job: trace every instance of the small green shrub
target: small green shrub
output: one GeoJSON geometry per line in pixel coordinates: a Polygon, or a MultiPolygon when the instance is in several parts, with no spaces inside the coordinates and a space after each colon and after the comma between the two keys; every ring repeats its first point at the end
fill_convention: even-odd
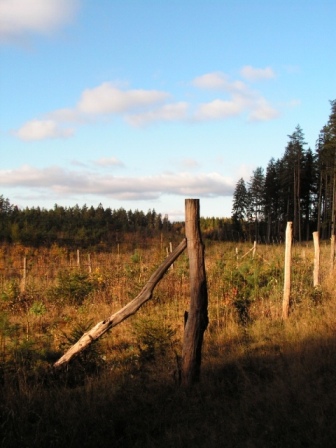
{"type": "Polygon", "coordinates": [[[41,301],[34,301],[32,305],[29,310],[29,314],[33,315],[37,317],[42,317],[46,312],[47,311],[45,306],[43,302],[41,301]]]}
{"type": "Polygon", "coordinates": [[[75,271],[63,270],[58,273],[56,286],[49,289],[48,294],[49,299],[57,301],[61,304],[77,305],[81,305],[84,301],[94,289],[95,285],[94,281],[89,274],[79,271],[75,271]]]}
{"type": "MultiPolygon", "coordinates": [[[[96,374],[100,371],[104,364],[104,361],[101,350],[100,341],[98,340],[92,343],[76,356],[66,367],[65,371],[60,370],[62,378],[62,373],[66,375],[64,377],[65,383],[69,386],[75,386],[83,383],[86,378],[96,374]]],[[[93,325],[93,321],[91,321],[77,323],[73,328],[69,334],[63,333],[63,341],[60,348],[64,353],[77,342],[83,335],[85,333],[91,329],[93,325]]]]}
{"type": "Polygon", "coordinates": [[[137,321],[134,325],[134,330],[140,352],[140,361],[142,362],[153,361],[166,355],[172,349],[175,344],[174,337],[176,333],[170,326],[166,327],[162,325],[162,323],[147,319],[137,321]]]}
{"type": "Polygon", "coordinates": [[[2,301],[5,302],[15,302],[18,298],[20,294],[20,290],[19,283],[16,279],[12,279],[6,284],[5,285],[3,291],[2,291],[0,296],[2,301]]]}

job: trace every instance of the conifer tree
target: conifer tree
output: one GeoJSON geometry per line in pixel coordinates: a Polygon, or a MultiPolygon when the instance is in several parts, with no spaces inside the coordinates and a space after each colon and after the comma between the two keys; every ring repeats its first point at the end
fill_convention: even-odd
{"type": "Polygon", "coordinates": [[[244,179],[240,178],[237,183],[235,189],[233,196],[232,217],[233,226],[235,231],[238,232],[238,236],[243,234],[243,224],[242,226],[244,220],[247,216],[247,210],[248,200],[247,191],[244,179]]]}

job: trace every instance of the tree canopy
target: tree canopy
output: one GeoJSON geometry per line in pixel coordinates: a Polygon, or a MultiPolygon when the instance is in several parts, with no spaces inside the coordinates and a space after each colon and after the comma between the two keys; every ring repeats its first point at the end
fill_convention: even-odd
{"type": "Polygon", "coordinates": [[[283,156],[276,160],[272,158],[268,164],[265,175],[262,167],[258,167],[253,173],[249,182],[247,191],[242,194],[242,185],[245,185],[244,179],[239,179],[236,185],[233,201],[232,219],[235,223],[239,219],[240,231],[240,238],[253,237],[257,240],[269,242],[283,238],[286,224],[289,220],[293,222],[294,238],[298,241],[305,239],[310,239],[313,231],[319,230],[323,239],[335,234],[335,205],[336,197],[335,193],[336,181],[336,100],[332,100],[331,105],[331,110],[327,124],[323,126],[316,143],[315,152],[311,148],[307,148],[302,127],[298,124],[292,134],[288,135],[289,140],[284,150],[283,156]],[[247,201],[241,199],[247,197],[247,201]]]}

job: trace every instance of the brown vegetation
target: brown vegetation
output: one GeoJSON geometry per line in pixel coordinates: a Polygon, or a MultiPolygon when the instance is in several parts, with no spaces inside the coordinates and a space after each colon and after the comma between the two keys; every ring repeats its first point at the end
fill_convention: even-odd
{"type": "Polygon", "coordinates": [[[179,387],[180,360],[184,327],[183,316],[189,305],[189,275],[187,254],[183,253],[155,289],[152,300],[146,303],[139,312],[107,334],[63,369],[55,370],[53,364],[82,334],[102,319],[119,310],[135,297],[166,255],[167,242],[152,240],[151,244],[114,248],[108,253],[90,253],[90,267],[87,253],[81,252],[79,267],[76,254],[55,246],[50,249],[31,249],[16,245],[2,245],[0,249],[0,442],[3,447],[45,446],[90,447],[105,446],[128,447],[247,447],[331,447],[335,442],[336,430],[331,421],[336,411],[335,399],[336,345],[335,333],[336,315],[335,279],[330,270],[330,251],[325,242],[321,249],[320,287],[313,288],[313,269],[314,251],[312,243],[293,246],[292,284],[289,317],[285,322],[281,319],[282,309],[284,246],[258,246],[253,259],[251,245],[208,242],[205,251],[209,306],[209,325],[204,335],[201,381],[191,392],[179,387]],[[27,256],[27,281],[22,285],[23,256],[27,256]]]}

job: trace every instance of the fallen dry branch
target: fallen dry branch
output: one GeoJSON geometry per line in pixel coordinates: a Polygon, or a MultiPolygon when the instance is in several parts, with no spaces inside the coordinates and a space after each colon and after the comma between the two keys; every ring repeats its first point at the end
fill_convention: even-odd
{"type": "Polygon", "coordinates": [[[69,362],[71,358],[83,350],[109,330],[119,324],[126,319],[137,312],[140,307],[146,302],[151,299],[154,288],[171,265],[185,249],[187,246],[187,240],[183,239],[181,243],[169,255],[152,275],[140,293],[130,302],[126,306],[103,321],[100,322],[87,332],[54,364],[54,367],[58,367],[69,362]]]}

